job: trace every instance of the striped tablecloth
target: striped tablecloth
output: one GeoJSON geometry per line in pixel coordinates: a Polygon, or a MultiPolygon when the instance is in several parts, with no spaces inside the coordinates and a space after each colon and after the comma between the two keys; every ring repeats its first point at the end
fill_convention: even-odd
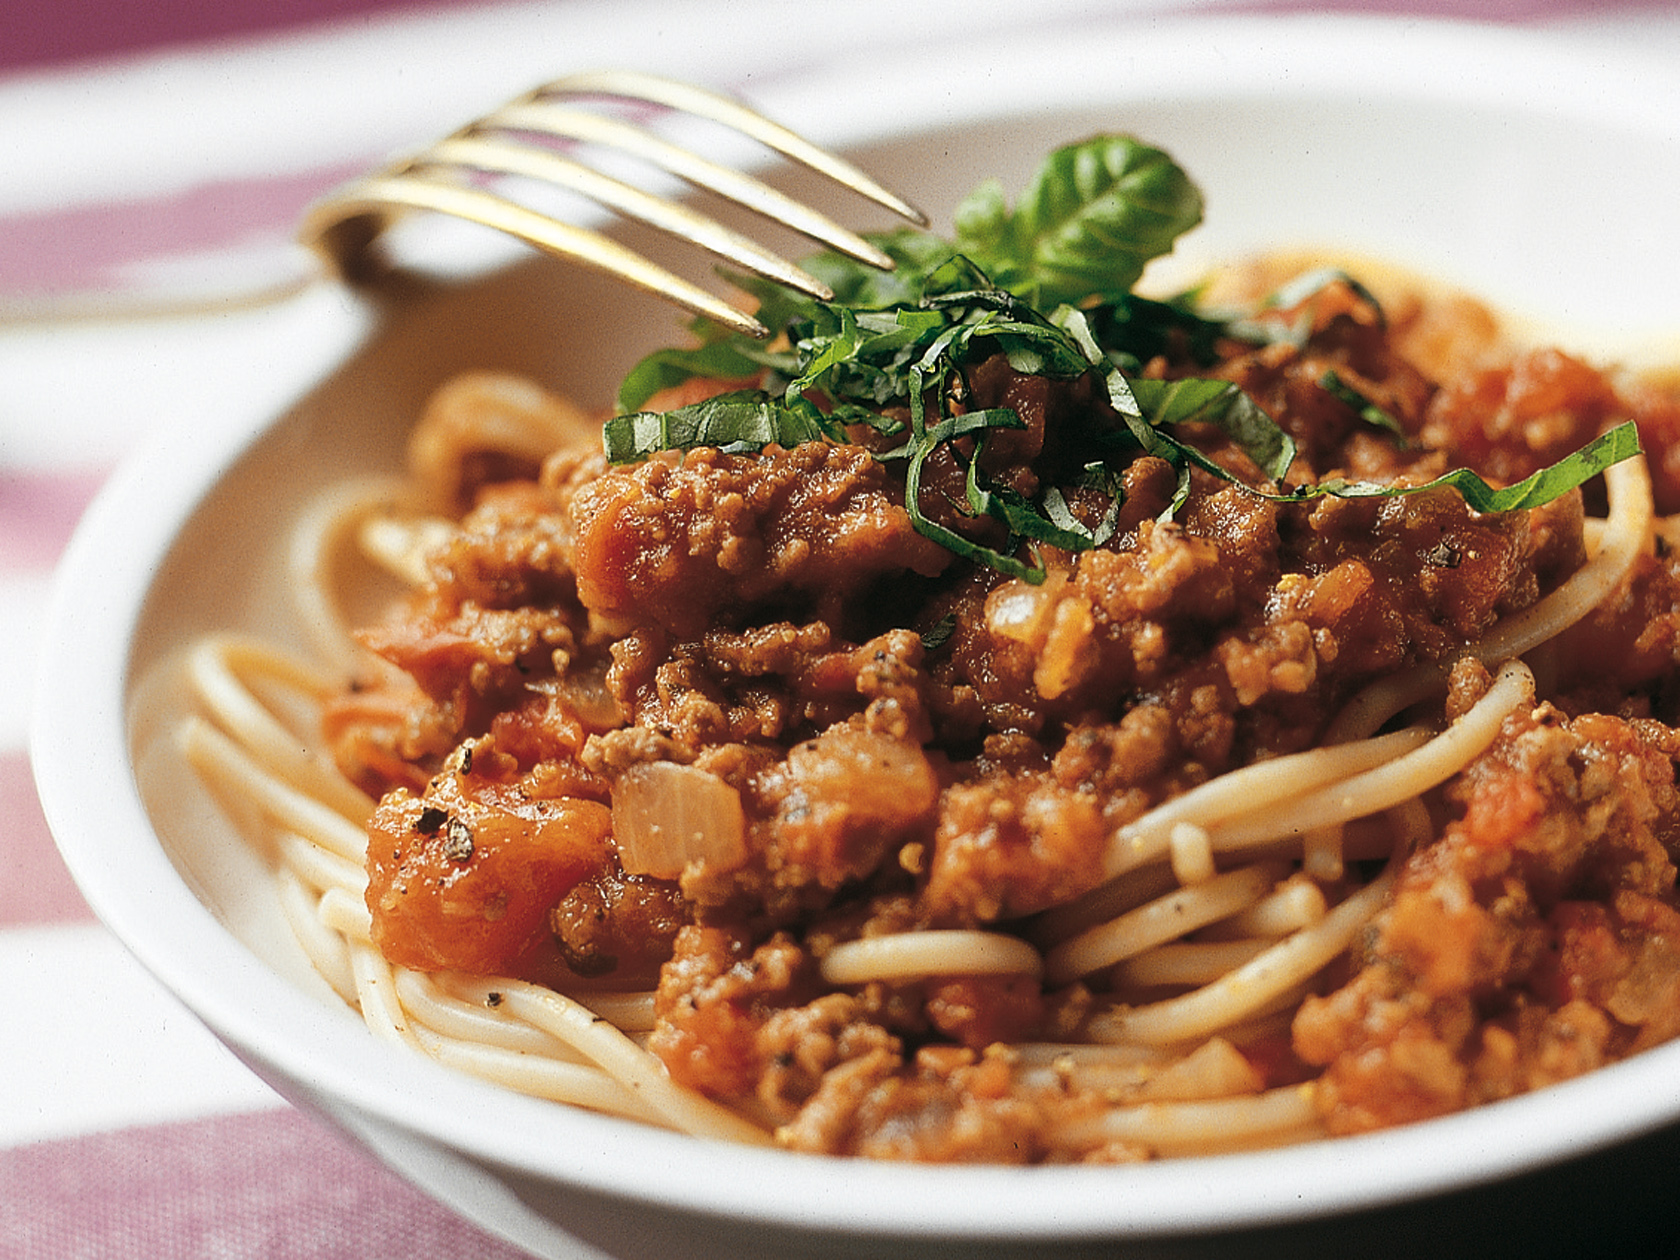
{"type": "MultiPolygon", "coordinates": [[[[454,1217],[317,1122],[290,1109],[221,1047],[94,920],[59,861],[36,800],[25,752],[31,670],[53,566],[86,503],[147,423],[186,424],[233,398],[258,361],[206,353],[162,321],[41,321],[69,296],[202,293],[285,278],[289,226],[305,199],[395,147],[433,134],[531,83],[584,65],[629,64],[736,87],[852,55],[904,28],[906,10],[879,0],[826,7],[818,44],[805,5],[749,0],[714,7],[652,0],[406,7],[401,0],[277,0],[261,5],[197,5],[128,6],[158,15],[158,25],[52,31],[53,14],[90,22],[88,5],[38,6],[10,38],[0,15],[0,1260],[267,1257],[320,1260],[468,1256],[491,1260],[523,1254],[454,1217]],[[28,64],[29,58],[97,53],[95,60],[28,64]],[[165,43],[207,33],[216,43],[165,43]]],[[[1680,56],[1680,20],[1669,7],[1512,0],[1472,6],[1401,1],[1341,7],[1488,18],[1537,26],[1583,51],[1634,43],[1680,56]]],[[[907,17],[928,31],[943,21],[1081,31],[1093,22],[1148,21],[1187,4],[923,0],[907,17]]]]}

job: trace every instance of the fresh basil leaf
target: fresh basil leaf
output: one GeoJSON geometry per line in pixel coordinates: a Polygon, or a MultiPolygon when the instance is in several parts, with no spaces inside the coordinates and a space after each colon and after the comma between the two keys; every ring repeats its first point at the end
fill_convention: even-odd
{"type": "Polygon", "coordinates": [[[946,644],[953,636],[957,627],[957,618],[955,612],[947,614],[920,636],[920,643],[925,652],[933,652],[946,644]]]}
{"type": "Polygon", "coordinates": [[[1000,407],[966,412],[951,416],[926,429],[926,438],[931,443],[940,444],[971,435],[979,435],[990,429],[1022,429],[1027,426],[1014,409],[1000,407]]]}
{"type": "MultiPolygon", "coordinates": [[[[826,251],[804,261],[807,269],[835,292],[827,310],[880,311],[914,307],[928,298],[967,291],[1012,290],[1045,307],[1097,293],[1123,298],[1147,260],[1170,249],[1174,238],[1200,219],[1201,195],[1165,154],[1124,136],[1100,136],[1051,154],[1011,215],[998,188],[991,194],[995,210],[1009,226],[995,230],[982,226],[984,193],[978,190],[957,216],[976,231],[953,242],[911,227],[869,237],[894,260],[895,270],[882,271],[839,254],[826,251]],[[962,256],[967,246],[979,250],[974,259],[962,256]],[[995,266],[1009,274],[990,275],[995,266]]],[[[799,372],[784,355],[771,354],[749,337],[702,324],[703,345],[695,350],[658,351],[633,368],[620,390],[619,410],[633,413],[657,392],[694,377],[744,378],[766,367],[773,375],[799,372]]],[[[822,325],[825,304],[758,277],[734,274],[730,280],[758,301],[758,319],[774,333],[822,325]]],[[[888,401],[876,377],[875,401],[888,401]]]]}
{"type": "Polygon", "coordinates": [[[1066,513],[1065,501],[1060,505],[1069,525],[1058,524],[1044,509],[1005,487],[984,485],[980,476],[977,451],[976,458],[969,463],[966,489],[968,502],[975,515],[986,515],[1006,526],[1012,537],[1031,539],[1075,552],[1087,550],[1093,545],[1093,534],[1066,513]]]}
{"type": "Polygon", "coordinates": [[[1183,354],[1199,365],[1212,366],[1220,360],[1218,340],[1229,335],[1229,321],[1209,318],[1191,308],[1186,297],[1163,301],[1123,294],[1086,311],[1094,336],[1112,362],[1123,370],[1137,375],[1153,358],[1183,354]]]}
{"type": "Polygon", "coordinates": [[[1388,432],[1404,442],[1408,439],[1403,427],[1397,418],[1348,384],[1332,369],[1325,372],[1319,381],[1320,387],[1354,411],[1365,424],[1388,432]]]}
{"type": "Polygon", "coordinates": [[[1120,509],[1124,500],[1123,488],[1101,463],[1087,466],[1087,476],[1095,474],[1100,486],[1109,496],[1109,504],[1102,519],[1094,529],[1087,527],[1073,516],[1061,491],[1053,486],[1042,495],[1042,508],[1046,517],[1066,532],[1083,539],[1085,548],[1100,546],[1112,538],[1117,527],[1120,509]]]}
{"type": "Polygon", "coordinates": [[[732,452],[753,451],[772,444],[790,447],[806,441],[823,440],[829,436],[822,427],[758,390],[724,394],[668,412],[646,412],[614,417],[604,427],[604,447],[609,462],[618,464],[635,462],[660,451],[713,447],[732,452]]]}
{"type": "Polygon", "coordinates": [[[1170,429],[1184,423],[1205,423],[1218,427],[1273,481],[1282,481],[1295,456],[1296,446],[1287,433],[1234,383],[1214,379],[1184,378],[1168,381],[1126,376],[1104,356],[1084,312],[1064,306],[1053,316],[1103,376],[1110,403],[1145,452],[1166,459],[1182,472],[1176,505],[1189,490],[1182,471],[1187,460],[1229,480],[1231,475],[1171,434],[1170,429]]]}
{"type": "Polygon", "coordinates": [[[913,408],[912,424],[917,433],[905,471],[905,508],[916,531],[958,556],[1012,577],[1020,578],[1032,584],[1042,584],[1048,572],[1042,564],[1025,564],[1012,554],[979,544],[928,518],[921,508],[921,472],[927,458],[938,446],[938,442],[926,440],[926,431],[915,416],[913,408]]]}
{"type": "Polygon", "coordinates": [[[697,377],[737,380],[755,376],[766,364],[762,353],[752,353],[759,343],[744,338],[710,342],[691,349],[668,349],[655,352],[639,362],[624,379],[619,390],[618,405],[623,412],[637,411],[658,392],[697,377]]]}
{"type": "Polygon", "coordinates": [[[1200,422],[1217,428],[1236,445],[1273,481],[1283,480],[1297,452],[1293,440],[1253,400],[1234,383],[1212,379],[1186,378],[1174,380],[1135,379],[1130,382],[1132,392],[1151,424],[1157,428],[1200,422]]]}
{"type": "Polygon", "coordinates": [[[1150,259],[1169,253],[1177,237],[1201,222],[1203,203],[1199,190],[1167,154],[1125,135],[1102,135],[1052,151],[1010,212],[996,183],[985,184],[958,207],[955,219],[958,248],[979,263],[998,284],[1042,308],[1128,294],[1150,259]]]}
{"type": "Polygon", "coordinates": [[[1340,286],[1352,292],[1358,302],[1366,307],[1379,327],[1386,327],[1386,314],[1375,296],[1358,280],[1339,268],[1327,267],[1303,273],[1270,294],[1254,314],[1230,320],[1225,327],[1230,335],[1257,345],[1286,344],[1304,346],[1313,332],[1315,321],[1313,302],[1329,288],[1340,286]],[[1279,312],[1294,312],[1294,318],[1285,322],[1276,317],[1279,312]]]}
{"type": "Polygon", "coordinates": [[[995,265],[1008,261],[1015,246],[1013,240],[1014,224],[1006,190],[1000,178],[992,177],[975,186],[958,204],[953,217],[956,240],[975,255],[989,259],[995,265]]]}
{"type": "Polygon", "coordinates": [[[903,228],[888,232],[869,234],[868,239],[894,260],[894,270],[886,272],[836,252],[822,252],[801,262],[808,272],[834,290],[833,303],[859,310],[880,310],[901,305],[914,305],[922,299],[928,278],[953,258],[958,248],[937,235],[914,228],[903,228]]]}
{"type": "Polygon", "coordinates": [[[1406,487],[1367,482],[1334,479],[1299,488],[1282,498],[1308,498],[1328,495],[1342,498],[1393,497],[1415,494],[1445,486],[1453,488],[1473,510],[1487,514],[1529,509],[1544,505],[1581,486],[1615,464],[1643,453],[1635,423],[1623,422],[1553,464],[1510,486],[1495,489],[1469,469],[1454,469],[1427,483],[1406,487]]]}

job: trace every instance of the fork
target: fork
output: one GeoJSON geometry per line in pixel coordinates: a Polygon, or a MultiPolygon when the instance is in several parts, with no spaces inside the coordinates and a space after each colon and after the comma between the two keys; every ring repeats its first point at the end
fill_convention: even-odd
{"type": "Polygon", "coordinates": [[[633,156],[868,265],[891,271],[893,260],[858,234],[760,180],[661,138],[648,129],[579,105],[579,101],[610,99],[706,119],[737,131],[916,224],[926,226],[927,216],[855,166],[726,96],[680,82],[632,71],[598,71],[572,75],[533,89],[439,141],[331,192],[305,210],[298,234],[340,276],[353,279],[365,272],[371,246],[388,225],[409,211],[433,211],[489,226],[558,256],[601,269],[729,328],[763,339],[769,333],[755,317],[605,235],[533,209],[509,196],[497,177],[522,177],[551,184],[694,245],[752,273],[825,300],[833,296],[828,286],[779,254],[684,204],[598,170],[547,141],[601,147],[633,156]]]}

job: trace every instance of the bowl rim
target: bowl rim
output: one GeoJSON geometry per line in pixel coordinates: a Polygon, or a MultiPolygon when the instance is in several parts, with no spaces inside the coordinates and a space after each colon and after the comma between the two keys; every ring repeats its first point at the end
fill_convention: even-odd
{"type": "MultiPolygon", "coordinates": [[[[263,964],[191,893],[156,840],[130,773],[128,715],[133,641],[158,566],[207,493],[282,415],[281,398],[269,396],[205,431],[159,434],[112,475],[75,533],[55,580],[38,674],[31,749],[42,804],[67,863],[95,912],[150,971],[236,1052],[301,1089],[488,1163],[606,1194],[732,1220],[832,1231],[929,1238],[1062,1239],[1183,1235],[1311,1219],[1486,1183],[1612,1145],[1680,1120],[1680,1042],[1537,1093],[1406,1128],[1275,1151],[1177,1160],[1127,1168],[963,1168],[886,1165],[730,1147],[722,1160],[696,1159],[694,1140],[512,1095],[383,1046],[347,1011],[331,1010],[263,964]],[[180,496],[159,510],[158,485],[175,486],[180,496]]],[[[1529,32],[1452,22],[1363,18],[1198,18],[1119,28],[1146,70],[1110,99],[1206,99],[1209,86],[1188,74],[1193,48],[1219,41],[1246,54],[1216,88],[1223,97],[1265,92],[1301,99],[1351,91],[1566,116],[1673,137],[1672,119],[1680,117],[1680,74],[1641,64],[1636,75],[1617,57],[1583,61],[1529,32]]],[[[878,101],[842,123],[813,104],[836,85],[810,81],[771,89],[758,103],[824,141],[866,144],[949,123],[1079,102],[1072,86],[1103,62],[1104,39],[1073,50],[1029,41],[1008,51],[1022,86],[995,101],[958,103],[931,96],[926,114],[878,101]]],[[[305,353],[330,366],[348,339],[341,321],[331,348],[316,339],[305,353]]],[[[294,374],[287,390],[311,383],[294,374]]]]}

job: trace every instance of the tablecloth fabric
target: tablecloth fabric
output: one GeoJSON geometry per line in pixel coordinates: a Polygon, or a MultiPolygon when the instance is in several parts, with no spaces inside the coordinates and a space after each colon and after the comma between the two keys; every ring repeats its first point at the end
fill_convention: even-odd
{"type": "MultiPolygon", "coordinates": [[[[137,438],[121,415],[89,402],[56,407],[51,389],[18,384],[0,375],[0,997],[0,1220],[0,1260],[267,1257],[277,1260],[449,1256],[504,1260],[523,1254],[451,1215],[314,1119],[292,1110],[247,1072],[134,964],[91,915],[58,858],[37,802],[25,753],[29,682],[53,567],[82,511],[116,461],[137,438]],[[62,1002],[71,985],[92,989],[96,1002],[62,1002]]],[[[143,6],[157,21],[99,28],[96,9],[71,6],[60,17],[89,24],[81,36],[47,28],[49,5],[31,9],[33,25],[8,44],[1,28],[0,115],[113,78],[166,92],[171,74],[201,72],[207,63],[255,68],[412,23],[504,22],[577,35],[553,42],[549,72],[612,62],[680,71],[689,57],[711,83],[747,84],[779,55],[775,47],[714,30],[716,23],[798,23],[794,4],[723,5],[697,27],[696,7],[674,2],[616,9],[587,0],[555,5],[415,5],[404,0],[271,0],[263,6],[143,6]]],[[[385,151],[387,137],[370,128],[361,152],[342,144],[256,172],[231,159],[181,182],[126,191],[71,181],[59,197],[0,188],[0,302],[145,285],[157,261],[280,241],[306,199],[385,151]]],[[[1393,1],[1345,8],[1528,23],[1583,42],[1667,38],[1680,55],[1680,22],[1666,6],[1610,6],[1531,0],[1473,6],[1393,1]]],[[[0,366],[28,364],[54,328],[0,322],[0,366]]],[[[1117,6],[1044,1],[1027,18],[1076,30],[1095,14],[1112,20],[1117,6]]],[[[868,22],[844,27],[825,56],[867,41],[868,22]]],[[[1141,22],[1168,6],[1119,5],[1141,22]]],[[[891,30],[888,6],[864,15],[891,30]]],[[[167,100],[143,102],[167,115],[167,100]]]]}

